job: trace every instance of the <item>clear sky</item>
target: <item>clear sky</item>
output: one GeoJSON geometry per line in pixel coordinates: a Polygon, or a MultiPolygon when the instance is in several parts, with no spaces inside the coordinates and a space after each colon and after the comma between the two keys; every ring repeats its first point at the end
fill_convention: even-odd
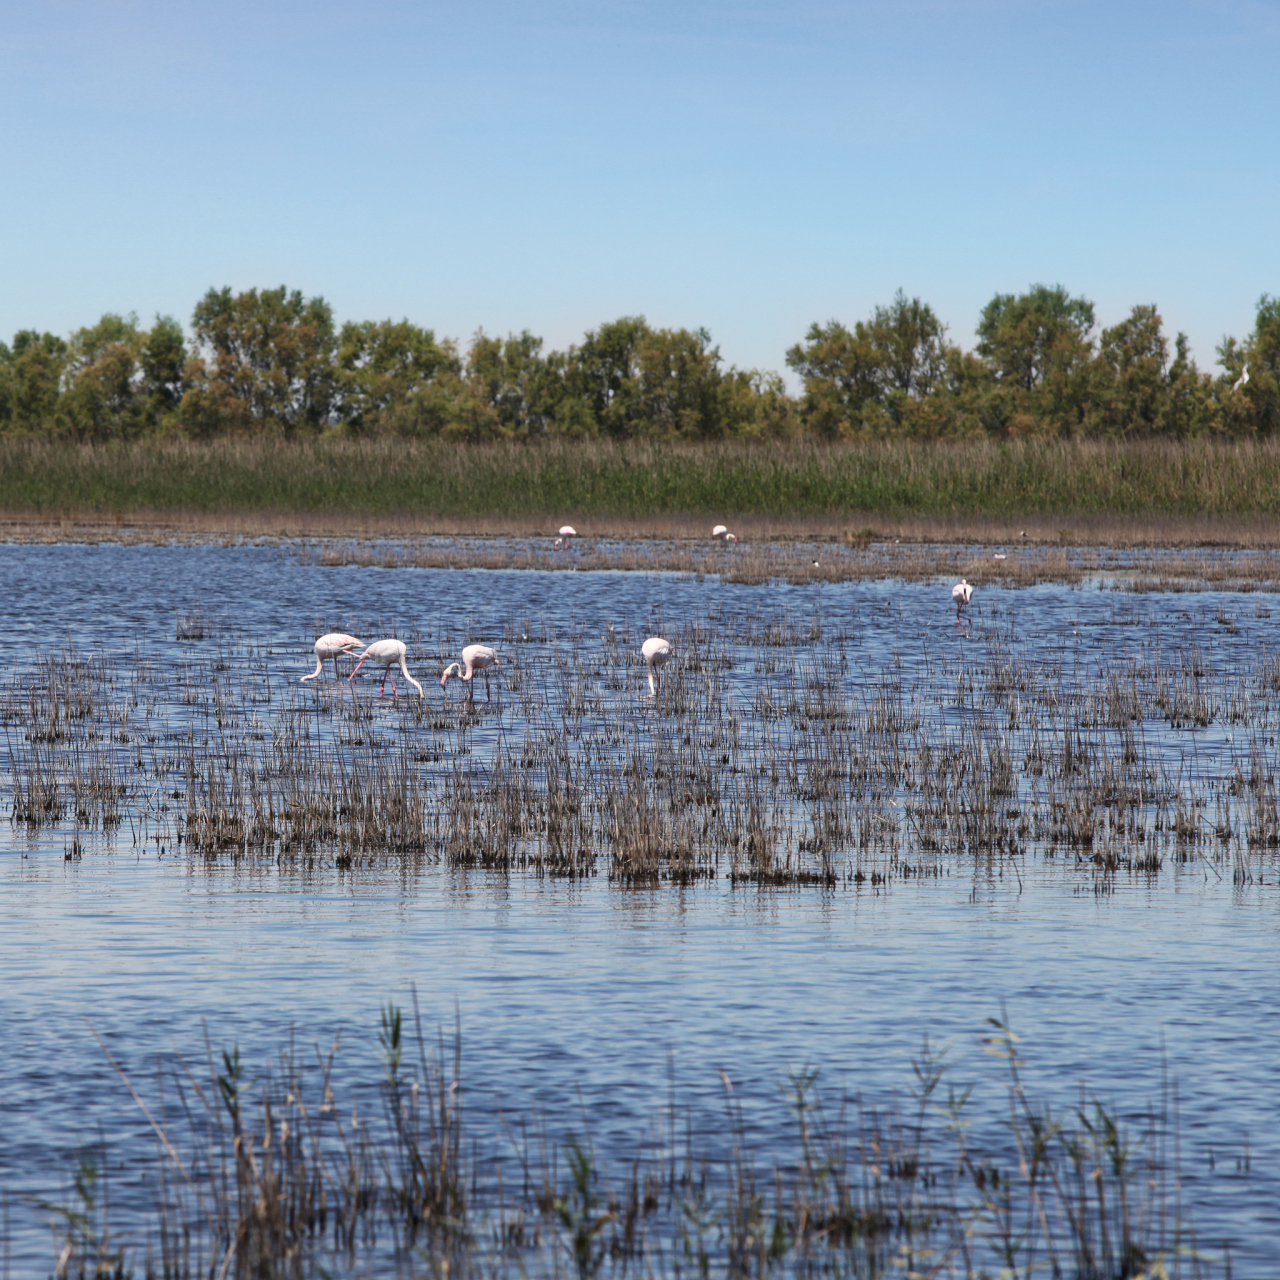
{"type": "Polygon", "coordinates": [[[1186,330],[1203,365],[1224,333],[1247,334],[1260,293],[1280,293],[1280,0],[1106,3],[683,0],[443,3],[402,0],[179,0],[0,0],[0,336],[28,326],[65,334],[109,310],[188,319],[208,287],[292,286],[329,299],[339,319],[408,318],[448,337],[531,329],[559,348],[602,321],[639,312],[655,324],[709,328],[730,363],[776,369],[811,321],[862,319],[900,287],[929,301],[965,346],[991,294],[1056,282],[1093,300],[1105,325],[1137,303],[1158,303],[1168,331],[1186,330]]]}

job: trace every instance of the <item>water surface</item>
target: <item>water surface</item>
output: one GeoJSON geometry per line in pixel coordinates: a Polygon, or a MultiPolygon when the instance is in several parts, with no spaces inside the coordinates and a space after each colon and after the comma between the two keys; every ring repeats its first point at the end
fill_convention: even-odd
{"type": "MultiPolygon", "coordinates": [[[[990,1122],[1008,1106],[1002,1080],[979,1049],[986,1019],[1004,1009],[1022,1036],[1029,1083],[1069,1107],[1082,1085],[1135,1114],[1160,1093],[1166,1071],[1179,1081],[1184,1175],[1203,1241],[1231,1238],[1235,1275],[1267,1275],[1280,1233],[1280,1144],[1272,1118],[1280,1065],[1279,922],[1275,866],[1259,861],[1252,883],[1236,883],[1229,866],[1199,857],[1153,878],[1120,875],[1102,892],[1075,868],[1029,855],[1017,871],[956,856],[932,879],[772,890],[715,880],[693,887],[622,888],[601,877],[573,882],[421,864],[357,869],[206,861],[136,843],[127,823],[115,834],[82,831],[83,857],[66,860],[72,823],[32,830],[14,824],[0,832],[0,1017],[6,1030],[0,1077],[6,1124],[0,1181],[10,1198],[63,1192],[75,1150],[101,1132],[126,1184],[146,1131],[94,1038],[91,1025],[130,1071],[149,1078],[158,1053],[203,1054],[204,1034],[266,1067],[290,1032],[324,1041],[345,1026],[351,1075],[377,1077],[373,1044],[380,1005],[417,996],[428,1027],[461,1025],[468,1107],[476,1118],[539,1108],[556,1132],[576,1124],[581,1097],[604,1149],[625,1150],[665,1098],[673,1072],[684,1099],[710,1116],[720,1103],[722,1069],[746,1098],[763,1135],[786,1118],[779,1091],[789,1069],[810,1063],[829,1092],[882,1104],[908,1087],[923,1035],[950,1045],[957,1079],[978,1081],[973,1106],[990,1122]]],[[[573,644],[599,644],[611,624],[626,645],[692,617],[821,618],[821,639],[780,659],[796,668],[835,646],[849,659],[849,681],[967,661],[996,632],[1027,662],[1059,662],[1085,680],[1155,646],[1172,655],[1193,646],[1220,672],[1243,671],[1271,641],[1273,596],[1133,594],[1055,586],[981,592],[973,628],[956,628],[946,580],[753,587],[661,574],[428,571],[309,566],[284,547],[0,547],[13,676],[36,681],[39,656],[71,647],[123,665],[145,657],[173,676],[173,724],[207,718],[208,704],[178,697],[227,660],[252,663],[269,709],[297,696],[317,626],[411,637],[411,668],[435,698],[434,662],[472,636],[502,645],[525,617],[550,635],[520,657],[530,671],[563,662],[573,644]],[[197,644],[175,640],[175,615],[199,608],[218,621],[217,635],[197,644]]],[[[1192,738],[1163,732],[1153,715],[1147,741],[1189,773],[1226,777],[1235,730],[1219,719],[1192,738]]],[[[40,1210],[13,1209],[15,1265],[53,1269],[40,1210]]],[[[744,717],[776,673],[741,663],[727,677],[744,717]]],[[[473,731],[477,757],[511,725],[512,701],[473,731]]],[[[641,668],[610,697],[633,700],[643,733],[641,668]]],[[[376,731],[404,733],[403,709],[385,699],[376,731]]]]}

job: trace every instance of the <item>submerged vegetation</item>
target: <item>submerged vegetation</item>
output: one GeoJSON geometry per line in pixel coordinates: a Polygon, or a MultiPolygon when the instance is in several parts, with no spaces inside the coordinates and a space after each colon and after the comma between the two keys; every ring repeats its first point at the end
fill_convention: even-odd
{"type": "Polygon", "coordinates": [[[153,1161],[133,1161],[128,1185],[107,1186],[108,1153],[101,1145],[84,1150],[67,1202],[53,1206],[56,1275],[118,1278],[404,1276],[605,1278],[628,1276],[962,1277],[1047,1275],[1072,1280],[1191,1280],[1231,1273],[1213,1249],[1200,1248],[1183,1200],[1173,1093],[1127,1115],[1084,1093],[1077,1107],[1057,1110],[1030,1089],[1024,1051],[1005,1019],[991,1019],[983,1048],[1002,1064],[1007,1122],[974,1126],[968,1103],[974,1084],[956,1085],[943,1053],[925,1044],[901,1098],[884,1106],[825,1095],[808,1067],[791,1072],[781,1100],[788,1114],[765,1156],[749,1119],[765,1100],[748,1098],[723,1070],[723,1111],[716,1117],[669,1105],[656,1109],[647,1131],[600,1148],[585,1107],[570,1133],[550,1133],[545,1118],[508,1116],[505,1139],[468,1117],[459,1043],[428,1049],[418,1021],[387,1005],[376,1038],[382,1078],[344,1084],[337,1037],[328,1052],[287,1047],[265,1074],[232,1050],[207,1054],[207,1069],[169,1058],[151,1085],[132,1079],[111,1059],[155,1140],[153,1161]]]}
{"type": "Polygon", "coordinates": [[[1182,333],[1170,341],[1155,305],[1138,305],[1121,322],[1099,330],[1093,304],[1058,286],[1035,285],[1022,295],[997,294],[980,314],[973,351],[962,350],[927,303],[902,295],[850,328],[838,319],[814,325],[785,356],[804,388],[792,396],[778,372],[727,368],[706,329],[657,329],[635,315],[602,324],[565,351],[544,352],[542,340],[527,331],[501,339],[478,331],[466,349],[406,320],[337,323],[327,302],[286,289],[210,290],[194,309],[190,339],[172,318],[158,318],[148,331],[133,318],[110,314],[67,338],[29,330],[0,345],[0,434],[100,442],[161,435],[199,439],[243,434],[292,439],[334,434],[479,442],[597,437],[614,440],[841,439],[883,435],[909,437],[1181,438],[1211,435],[1270,437],[1280,426],[1280,298],[1260,297],[1252,334],[1219,345],[1220,376],[1199,371],[1182,333]]]}
{"type": "MultiPolygon", "coordinates": [[[[175,632],[190,656],[173,666],[66,651],[13,674],[0,691],[14,823],[29,830],[74,823],[73,853],[96,827],[116,841],[209,859],[267,859],[354,869],[386,859],[610,881],[623,886],[687,885],[725,877],[732,885],[881,887],[914,876],[1018,877],[1028,857],[1042,858],[1105,894],[1121,875],[1153,881],[1188,865],[1245,883],[1276,876],[1280,846],[1275,733],[1278,659],[1265,648],[1243,651],[1224,669],[1198,639],[1150,636],[1141,610],[1117,597],[1107,625],[1133,641],[1092,657],[1066,636],[1052,651],[1029,652],[997,615],[911,660],[867,661],[864,631],[894,624],[892,597],[863,617],[713,614],[669,626],[655,613],[641,633],[624,622],[599,634],[555,628],[529,614],[507,618],[499,635],[408,634],[410,669],[440,670],[468,640],[492,642],[501,656],[493,702],[431,697],[371,698],[346,681],[299,685],[309,660],[281,679],[278,661],[202,611],[178,617],[175,632]],[[647,698],[638,648],[646,632],[666,635],[675,650],[656,699],[647,698]],[[1197,736],[1210,724],[1231,730],[1221,753],[1201,750],[1197,736]]],[[[1239,635],[1237,619],[1219,609],[1195,634],[1239,635]]]]}

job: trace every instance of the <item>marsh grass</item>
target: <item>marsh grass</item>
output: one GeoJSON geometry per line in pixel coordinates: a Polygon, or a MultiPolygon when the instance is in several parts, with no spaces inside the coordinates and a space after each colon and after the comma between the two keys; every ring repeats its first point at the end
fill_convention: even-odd
{"type": "MultiPolygon", "coordinates": [[[[1146,637],[1094,664],[1067,649],[1031,652],[993,616],[906,673],[895,658],[876,668],[859,658],[862,627],[881,625],[876,617],[825,618],[816,598],[809,614],[713,613],[664,628],[676,651],[656,698],[648,698],[636,633],[625,623],[595,636],[522,613],[500,623],[502,660],[492,701],[447,694],[377,699],[369,686],[272,676],[278,665],[199,608],[178,619],[185,658],[173,664],[64,651],[15,670],[0,688],[12,824],[32,834],[74,822],[76,848],[97,830],[114,846],[216,860],[270,859],[297,866],[335,865],[345,874],[388,861],[607,881],[634,888],[724,881],[743,888],[875,888],[918,877],[1015,875],[1033,857],[1108,893],[1121,875],[1152,881],[1191,863],[1244,884],[1280,875],[1276,748],[1278,659],[1263,647],[1220,669],[1196,640],[1146,637]],[[1201,753],[1197,737],[1212,725],[1231,731],[1223,753],[1201,753]]],[[[468,638],[447,631],[407,636],[413,665],[438,671],[468,638]]],[[[1118,596],[1112,623],[1138,622],[1118,596]]]]}
{"type": "Polygon", "coordinates": [[[908,537],[919,524],[944,537],[965,537],[965,528],[984,527],[1002,541],[1026,528],[1040,541],[1095,541],[1101,531],[1136,542],[1153,533],[1180,540],[1178,522],[1191,522],[1200,536],[1276,542],[1272,522],[1280,513],[1280,443],[1273,441],[1104,442],[1015,440],[936,443],[878,440],[831,444],[809,441],[744,444],[617,443],[599,440],[463,446],[439,439],[271,441],[253,439],[90,446],[11,439],[0,440],[0,509],[16,524],[98,521],[109,527],[152,519],[240,533],[396,532],[399,521],[415,532],[533,532],[557,518],[596,523],[588,532],[607,533],[609,520],[641,533],[636,523],[677,521],[686,536],[711,520],[726,520],[753,538],[795,530],[866,541],[868,531],[908,537]]]}
{"type": "Polygon", "coordinates": [[[762,1276],[932,1277],[1001,1275],[1020,1280],[1043,1274],[1080,1280],[1188,1280],[1220,1273],[1197,1241],[1181,1199],[1175,1091],[1126,1114],[1082,1088],[1078,1106],[1059,1110],[1035,1097],[1022,1045],[1005,1018],[992,1018],[982,1042],[1008,1100],[1004,1123],[974,1123],[969,1100],[977,1081],[957,1085],[946,1055],[925,1043],[900,1094],[880,1107],[828,1093],[807,1066],[790,1072],[775,1103],[743,1094],[724,1070],[720,1111],[678,1106],[674,1095],[630,1138],[613,1133],[606,1153],[593,1136],[593,1108],[580,1098],[577,1121],[566,1127],[503,1102],[501,1126],[469,1119],[460,1035],[428,1043],[414,1015],[388,1004],[379,1015],[376,1071],[347,1069],[340,1034],[326,1051],[289,1042],[270,1066],[206,1044],[203,1062],[164,1058],[151,1085],[134,1078],[105,1051],[154,1141],[151,1161],[132,1161],[133,1185],[107,1196],[108,1152],[102,1142],[82,1151],[65,1202],[53,1205],[55,1275],[85,1277],[305,1277],[370,1275],[487,1277],[762,1276]],[[762,1108],[778,1119],[761,1130],[762,1108]]]}

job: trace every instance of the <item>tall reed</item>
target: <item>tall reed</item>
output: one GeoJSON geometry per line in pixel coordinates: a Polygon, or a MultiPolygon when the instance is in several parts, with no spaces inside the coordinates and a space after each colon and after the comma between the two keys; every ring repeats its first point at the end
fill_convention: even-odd
{"type": "Polygon", "coordinates": [[[256,439],[96,446],[0,439],[0,510],[16,513],[111,517],[116,514],[269,512],[375,516],[429,514],[458,518],[555,516],[649,518],[656,515],[822,517],[862,513],[890,517],[984,514],[991,517],[1082,516],[1272,517],[1280,513],[1280,441],[1095,442],[1048,440],[982,440],[942,443],[884,440],[831,443],[804,441],[744,444],[617,443],[603,440],[462,446],[440,439],[383,439],[280,442],[256,439]]]}

